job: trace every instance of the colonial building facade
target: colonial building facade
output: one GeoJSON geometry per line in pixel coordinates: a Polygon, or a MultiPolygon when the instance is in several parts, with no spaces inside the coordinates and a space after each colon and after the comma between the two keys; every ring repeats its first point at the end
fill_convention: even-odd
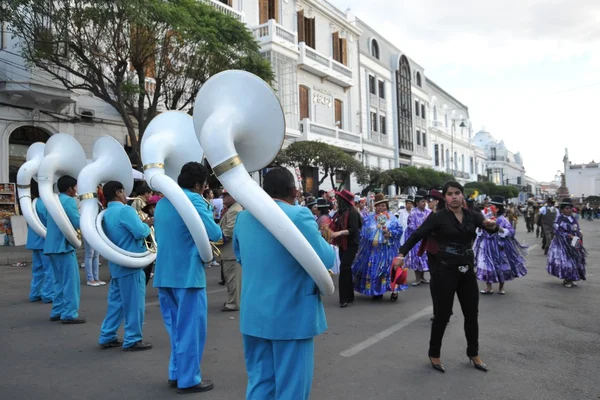
{"type": "Polygon", "coordinates": [[[512,185],[521,188],[527,185],[526,181],[525,170],[520,152],[514,153],[508,150],[503,140],[498,141],[488,132],[484,131],[480,131],[473,137],[473,143],[483,150],[487,157],[485,169],[489,181],[499,185],[512,185]]]}

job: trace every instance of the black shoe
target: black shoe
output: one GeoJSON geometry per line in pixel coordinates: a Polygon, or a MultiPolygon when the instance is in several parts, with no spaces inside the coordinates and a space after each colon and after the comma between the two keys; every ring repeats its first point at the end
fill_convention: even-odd
{"type": "Polygon", "coordinates": [[[433,363],[432,359],[433,358],[429,357],[430,361],[431,364],[434,369],[440,372],[445,373],[445,369],[443,365],[441,364],[437,364],[433,363]]]}
{"type": "Polygon", "coordinates": [[[177,388],[177,380],[168,380],[168,383],[169,387],[173,388],[177,388]]]}
{"type": "Polygon", "coordinates": [[[348,306],[348,302],[341,302],[340,304],[340,308],[346,308],[348,306]]]}
{"type": "Polygon", "coordinates": [[[392,293],[390,299],[393,303],[394,302],[398,300],[398,293],[392,293]]]}
{"type": "Polygon", "coordinates": [[[485,372],[488,372],[488,370],[487,366],[483,363],[479,364],[475,363],[471,357],[469,357],[470,362],[474,364],[475,369],[485,372]]]}
{"type": "Polygon", "coordinates": [[[60,316],[55,316],[57,317],[50,317],[49,320],[53,322],[61,321],[60,320],[60,316]]]}
{"type": "Polygon", "coordinates": [[[191,387],[185,388],[184,389],[178,388],[177,391],[178,394],[182,394],[195,393],[208,391],[213,389],[214,385],[210,380],[206,380],[201,382],[197,385],[191,387]]]}
{"type": "Polygon", "coordinates": [[[142,351],[152,349],[152,344],[144,342],[140,340],[133,345],[134,346],[123,348],[123,351],[142,351]]]}
{"type": "Polygon", "coordinates": [[[120,340],[116,338],[117,339],[112,340],[111,342],[100,344],[100,346],[102,349],[106,349],[111,348],[120,347],[123,345],[123,341],[120,340]]]}
{"type": "Polygon", "coordinates": [[[226,282],[224,280],[220,280],[218,283],[219,285],[224,286],[226,282]]]}
{"type": "Polygon", "coordinates": [[[61,319],[61,323],[64,324],[82,324],[86,322],[86,319],[81,317],[76,317],[78,318],[70,319],[61,319]]]}

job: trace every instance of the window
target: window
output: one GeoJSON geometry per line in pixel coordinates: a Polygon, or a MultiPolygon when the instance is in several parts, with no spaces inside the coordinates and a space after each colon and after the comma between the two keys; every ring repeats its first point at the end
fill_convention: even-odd
{"type": "Polygon", "coordinates": [[[415,102],[415,115],[418,116],[420,115],[420,110],[419,103],[416,99],[415,102]]]}
{"type": "Polygon", "coordinates": [[[232,5],[232,0],[219,0],[220,3],[221,1],[221,3],[231,7],[232,5]]]}
{"type": "Polygon", "coordinates": [[[434,121],[437,121],[438,120],[437,115],[437,108],[434,104],[433,111],[433,117],[434,121]]]}
{"type": "Polygon", "coordinates": [[[490,149],[491,151],[491,161],[496,161],[497,157],[496,156],[496,148],[492,148],[490,149]]]}
{"type": "Polygon", "coordinates": [[[422,134],[422,139],[423,147],[427,147],[427,143],[426,132],[423,131],[422,134]]]}
{"type": "Polygon", "coordinates": [[[440,164],[439,150],[439,146],[440,145],[436,144],[434,146],[434,164],[435,166],[439,166],[440,164]]]}
{"type": "Polygon", "coordinates": [[[422,80],[420,72],[417,72],[416,75],[416,80],[417,86],[421,87],[422,85],[422,80]]]}
{"type": "Polygon", "coordinates": [[[385,99],[385,86],[383,81],[379,80],[378,82],[379,96],[380,98],[385,99]]]}
{"type": "Polygon", "coordinates": [[[377,129],[378,124],[377,113],[372,111],[371,114],[371,131],[376,132],[378,132],[378,127],[377,129]]]}
{"type": "Polygon", "coordinates": [[[473,157],[470,157],[470,173],[473,174],[474,172],[474,161],[473,157]]]}
{"type": "Polygon", "coordinates": [[[259,23],[262,24],[267,22],[268,20],[273,19],[279,22],[279,0],[259,0],[259,23]]]}
{"type": "Polygon", "coordinates": [[[386,134],[387,133],[386,128],[386,117],[384,116],[380,116],[380,131],[382,134],[386,134]]]}
{"type": "Polygon", "coordinates": [[[369,76],[369,92],[374,95],[376,95],[376,81],[374,76],[370,75],[369,76]]]}
{"type": "Polygon", "coordinates": [[[347,58],[347,43],[346,39],[340,38],[339,32],[332,33],[332,37],[333,59],[338,62],[342,64],[347,66],[348,63],[347,58]]]}
{"type": "Polygon", "coordinates": [[[298,42],[304,42],[308,46],[314,49],[316,48],[315,39],[315,18],[309,19],[304,16],[304,11],[302,10],[297,13],[298,31],[298,42]]]}
{"type": "Polygon", "coordinates": [[[447,148],[445,154],[446,163],[446,167],[449,171],[450,167],[451,158],[450,156],[450,152],[447,148]]]}
{"type": "Polygon", "coordinates": [[[522,185],[522,182],[521,177],[517,177],[517,185],[522,185]]]}
{"type": "Polygon", "coordinates": [[[335,105],[335,124],[339,129],[343,129],[343,103],[340,99],[335,99],[334,103],[335,105]]]}
{"type": "Polygon", "coordinates": [[[444,165],[444,146],[442,143],[441,148],[441,165],[444,165]]]}
{"type": "Polygon", "coordinates": [[[421,116],[424,120],[426,117],[425,105],[423,103],[421,106],[421,116]]]}
{"type": "Polygon", "coordinates": [[[397,111],[398,127],[398,143],[400,151],[409,152],[413,151],[412,118],[412,109],[411,75],[410,66],[408,60],[405,56],[401,56],[399,62],[398,69],[396,73],[397,111]]]}
{"type": "Polygon", "coordinates": [[[419,130],[416,131],[417,145],[420,146],[421,144],[421,134],[419,130]]]}
{"type": "Polygon", "coordinates": [[[379,59],[380,59],[380,52],[378,44],[376,40],[374,38],[371,43],[371,54],[374,58],[379,59]]]}
{"type": "Polygon", "coordinates": [[[306,119],[310,118],[309,112],[310,106],[309,98],[310,100],[309,92],[309,88],[305,86],[300,86],[299,95],[300,118],[300,120],[306,119]]]}

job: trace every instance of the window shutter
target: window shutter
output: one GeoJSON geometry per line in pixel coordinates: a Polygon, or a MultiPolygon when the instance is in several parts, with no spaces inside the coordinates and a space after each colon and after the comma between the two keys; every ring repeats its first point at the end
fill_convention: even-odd
{"type": "Polygon", "coordinates": [[[297,12],[297,25],[298,39],[298,43],[305,42],[306,42],[305,33],[305,21],[304,14],[303,10],[301,10],[297,12]]]}
{"type": "Polygon", "coordinates": [[[311,48],[316,49],[316,43],[315,22],[315,18],[311,18],[313,19],[307,19],[308,24],[309,39],[307,44],[311,47],[311,48]]]}
{"type": "Polygon", "coordinates": [[[269,0],[259,0],[259,24],[262,24],[267,22],[269,18],[269,0]]]}
{"type": "Polygon", "coordinates": [[[268,19],[273,19],[277,22],[278,22],[279,12],[279,0],[268,0],[269,2],[269,15],[268,19]]]}
{"type": "Polygon", "coordinates": [[[343,129],[343,120],[342,109],[343,103],[339,99],[335,99],[335,119],[334,123],[340,122],[339,129],[343,129]]]}
{"type": "Polygon", "coordinates": [[[348,59],[347,54],[348,56],[347,45],[347,40],[345,39],[341,39],[340,42],[340,47],[341,55],[340,62],[345,65],[347,66],[348,64],[348,59]]]}
{"type": "Polygon", "coordinates": [[[332,34],[333,55],[333,57],[336,61],[341,62],[340,51],[340,45],[339,34],[340,33],[336,32],[332,34]]]}
{"type": "Polygon", "coordinates": [[[309,118],[309,92],[308,88],[304,86],[300,86],[299,94],[300,112],[300,120],[306,119],[309,118]]]}

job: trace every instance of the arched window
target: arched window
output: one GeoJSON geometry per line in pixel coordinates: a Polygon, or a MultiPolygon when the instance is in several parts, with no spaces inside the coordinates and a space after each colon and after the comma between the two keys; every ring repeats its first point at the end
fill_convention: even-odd
{"type": "Polygon", "coordinates": [[[396,72],[397,108],[398,128],[398,141],[400,150],[413,151],[412,118],[413,113],[412,108],[411,81],[411,75],[410,66],[408,60],[405,56],[401,56],[399,62],[398,70],[396,72]]]}
{"type": "Polygon", "coordinates": [[[417,72],[416,75],[416,82],[419,87],[423,86],[422,85],[422,80],[420,72],[417,72]]]}
{"type": "Polygon", "coordinates": [[[37,142],[47,142],[51,135],[46,131],[40,128],[32,126],[21,126],[12,132],[9,137],[9,182],[16,182],[16,177],[18,170],[26,160],[26,154],[30,145],[37,142]]]}
{"type": "Polygon", "coordinates": [[[380,51],[378,43],[374,38],[371,43],[371,54],[374,58],[379,59],[380,59],[380,51]]]}
{"type": "Polygon", "coordinates": [[[301,85],[299,89],[299,100],[300,116],[300,120],[306,119],[310,118],[310,91],[308,87],[301,85]]]}
{"type": "Polygon", "coordinates": [[[438,117],[437,119],[437,108],[434,104],[433,111],[433,120],[436,121],[437,121],[438,117]]]}

